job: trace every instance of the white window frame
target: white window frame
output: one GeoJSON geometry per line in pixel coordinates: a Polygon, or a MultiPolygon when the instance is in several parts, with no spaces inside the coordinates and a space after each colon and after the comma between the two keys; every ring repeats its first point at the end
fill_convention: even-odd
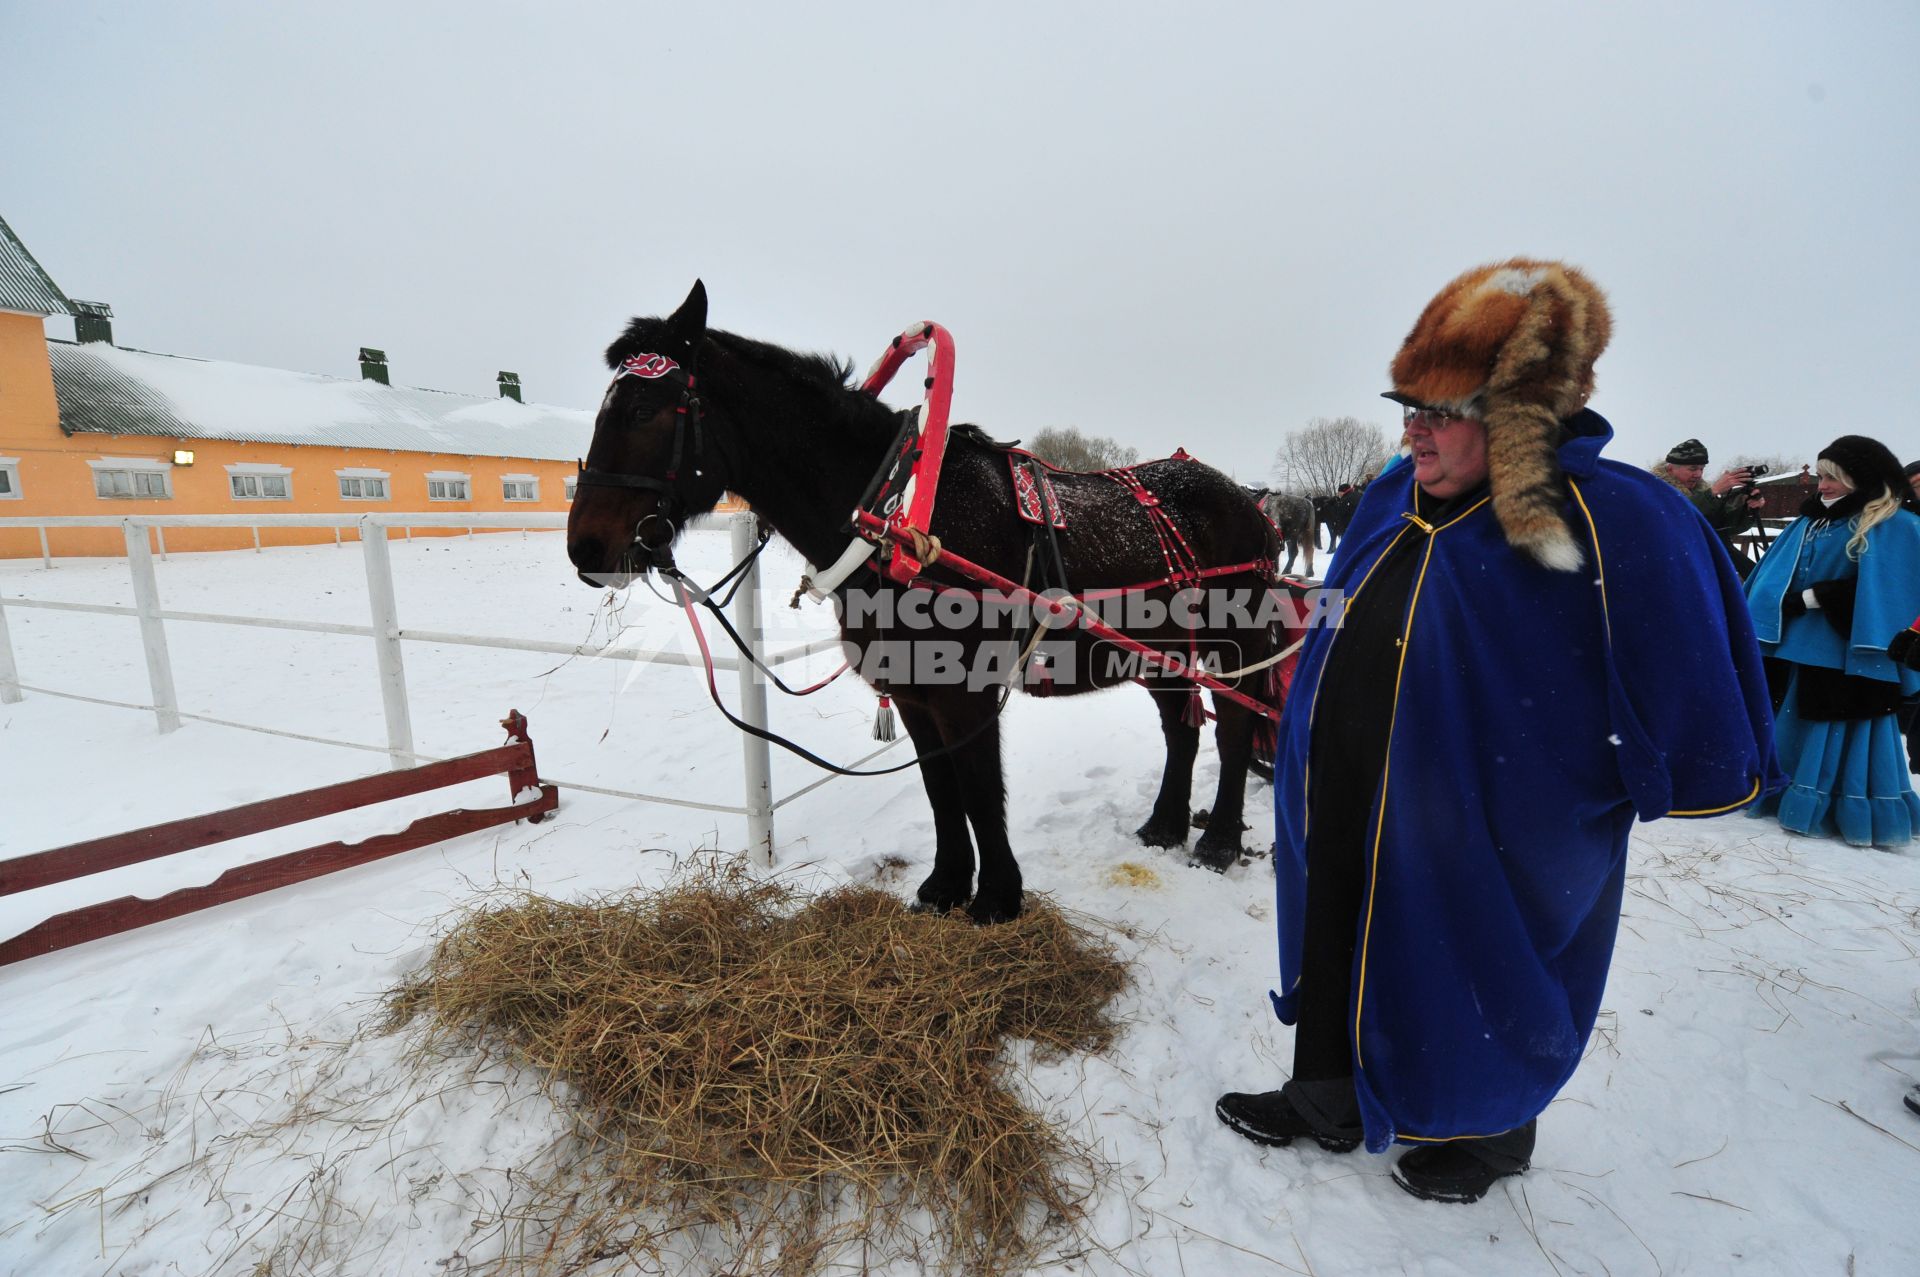
{"type": "Polygon", "coordinates": [[[101,457],[86,462],[92,471],[96,498],[108,500],[171,500],[174,494],[171,482],[171,464],[150,457],[130,458],[101,457]],[[158,476],[161,489],[159,493],[131,491],[124,493],[101,492],[100,488],[103,474],[124,473],[128,475],[130,489],[135,486],[132,475],[158,476]]]}
{"type": "Polygon", "coordinates": [[[502,486],[502,500],[508,502],[536,502],[540,501],[539,490],[539,477],[531,474],[503,474],[501,478],[502,486]],[[517,484],[526,485],[530,490],[529,495],[519,496],[511,495],[510,487],[517,484]]]}
{"type": "MultiPolygon", "coordinates": [[[[268,501],[291,501],[291,468],[267,463],[250,463],[246,464],[229,464],[224,467],[229,476],[229,491],[231,500],[243,502],[268,501]],[[269,495],[263,492],[252,494],[244,494],[238,491],[238,480],[247,478],[260,479],[280,478],[283,492],[277,495],[269,495]]],[[[263,489],[265,484],[255,484],[263,489]]]]}
{"type": "Polygon", "coordinates": [[[563,478],[563,496],[566,501],[570,502],[575,499],[577,493],[578,475],[570,475],[563,478]]]}
{"type": "Polygon", "coordinates": [[[471,474],[462,472],[442,471],[428,471],[425,476],[428,487],[428,501],[442,503],[456,502],[470,502],[472,498],[471,474]],[[433,489],[435,484],[448,485],[456,483],[460,485],[459,495],[435,495],[433,489]]]}
{"type": "Polygon", "coordinates": [[[17,500],[23,497],[19,472],[19,458],[0,456],[0,476],[4,476],[6,483],[6,489],[0,492],[0,500],[17,500]]]}
{"type": "Polygon", "coordinates": [[[391,473],[382,470],[358,468],[335,469],[340,500],[352,502],[385,502],[391,500],[391,473]],[[381,485],[379,495],[351,495],[346,491],[349,480],[363,486],[366,481],[376,481],[381,485]]]}

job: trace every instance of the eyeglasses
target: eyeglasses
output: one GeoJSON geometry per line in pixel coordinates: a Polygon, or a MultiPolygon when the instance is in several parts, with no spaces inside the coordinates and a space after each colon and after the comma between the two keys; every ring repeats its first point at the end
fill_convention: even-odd
{"type": "Polygon", "coordinates": [[[1403,414],[1403,425],[1407,428],[1419,427],[1435,432],[1442,432],[1456,422],[1474,419],[1461,414],[1451,413],[1437,409],[1419,408],[1406,408],[1403,414]]]}

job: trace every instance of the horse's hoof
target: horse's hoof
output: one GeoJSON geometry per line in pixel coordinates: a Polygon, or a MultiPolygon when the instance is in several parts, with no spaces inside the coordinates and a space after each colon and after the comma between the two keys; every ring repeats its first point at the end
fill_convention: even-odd
{"type": "Polygon", "coordinates": [[[1237,833],[1228,836],[1224,831],[1210,830],[1196,841],[1192,855],[1193,863],[1217,872],[1223,872],[1238,861],[1244,853],[1237,833]]]}
{"type": "Polygon", "coordinates": [[[1189,861],[1190,865],[1207,869],[1213,872],[1222,874],[1241,859],[1242,851],[1237,847],[1209,847],[1203,841],[1194,848],[1189,861]]]}
{"type": "MultiPolygon", "coordinates": [[[[1193,828],[1205,831],[1210,830],[1212,822],[1210,809],[1196,809],[1191,818],[1191,823],[1193,828]]],[[[1243,833],[1252,827],[1242,821],[1240,828],[1243,833]]]]}
{"type": "Polygon", "coordinates": [[[1185,846],[1187,837],[1186,824],[1181,821],[1162,821],[1151,819],[1136,830],[1136,835],[1144,845],[1159,848],[1177,848],[1185,846]]]}
{"type": "Polygon", "coordinates": [[[1022,899],[1018,895],[1009,902],[988,900],[977,896],[966,910],[969,917],[976,925],[993,925],[1013,921],[1022,914],[1022,899]]]}
{"type": "Polygon", "coordinates": [[[930,878],[917,889],[915,901],[910,907],[910,912],[946,914],[966,905],[971,897],[970,884],[955,886],[930,878]]]}

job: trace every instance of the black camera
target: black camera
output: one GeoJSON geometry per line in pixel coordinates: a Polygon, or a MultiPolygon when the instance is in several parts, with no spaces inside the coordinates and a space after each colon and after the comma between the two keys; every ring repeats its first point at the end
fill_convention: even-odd
{"type": "Polygon", "coordinates": [[[1750,478],[1758,478],[1769,473],[1769,467],[1765,464],[1756,464],[1746,467],[1750,478]]]}

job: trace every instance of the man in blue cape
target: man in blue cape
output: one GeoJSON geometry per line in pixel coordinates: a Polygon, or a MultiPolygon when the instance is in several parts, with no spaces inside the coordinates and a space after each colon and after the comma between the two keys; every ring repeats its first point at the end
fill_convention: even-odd
{"type": "Polygon", "coordinates": [[[1236,1132],[1269,1146],[1308,1137],[1332,1151],[1414,1144],[1393,1169],[1399,1186],[1429,1200],[1472,1201],[1531,1160],[1536,1118],[1575,1070],[1599,1007],[1618,922],[1629,832],[1635,820],[1732,812],[1784,783],[1772,748],[1770,700],[1739,581],[1720,542],[1691,504],[1649,473],[1600,458],[1612,427],[1584,406],[1611,326],[1603,294],[1579,271],[1558,263],[1515,259],[1462,274],[1429,303],[1391,366],[1411,457],[1369,485],[1327,582],[1347,598],[1343,625],[1314,632],[1303,648],[1289,698],[1275,776],[1280,989],[1271,996],[1281,1021],[1296,1025],[1293,1076],[1280,1091],[1223,1095],[1216,1112],[1236,1132]]]}

